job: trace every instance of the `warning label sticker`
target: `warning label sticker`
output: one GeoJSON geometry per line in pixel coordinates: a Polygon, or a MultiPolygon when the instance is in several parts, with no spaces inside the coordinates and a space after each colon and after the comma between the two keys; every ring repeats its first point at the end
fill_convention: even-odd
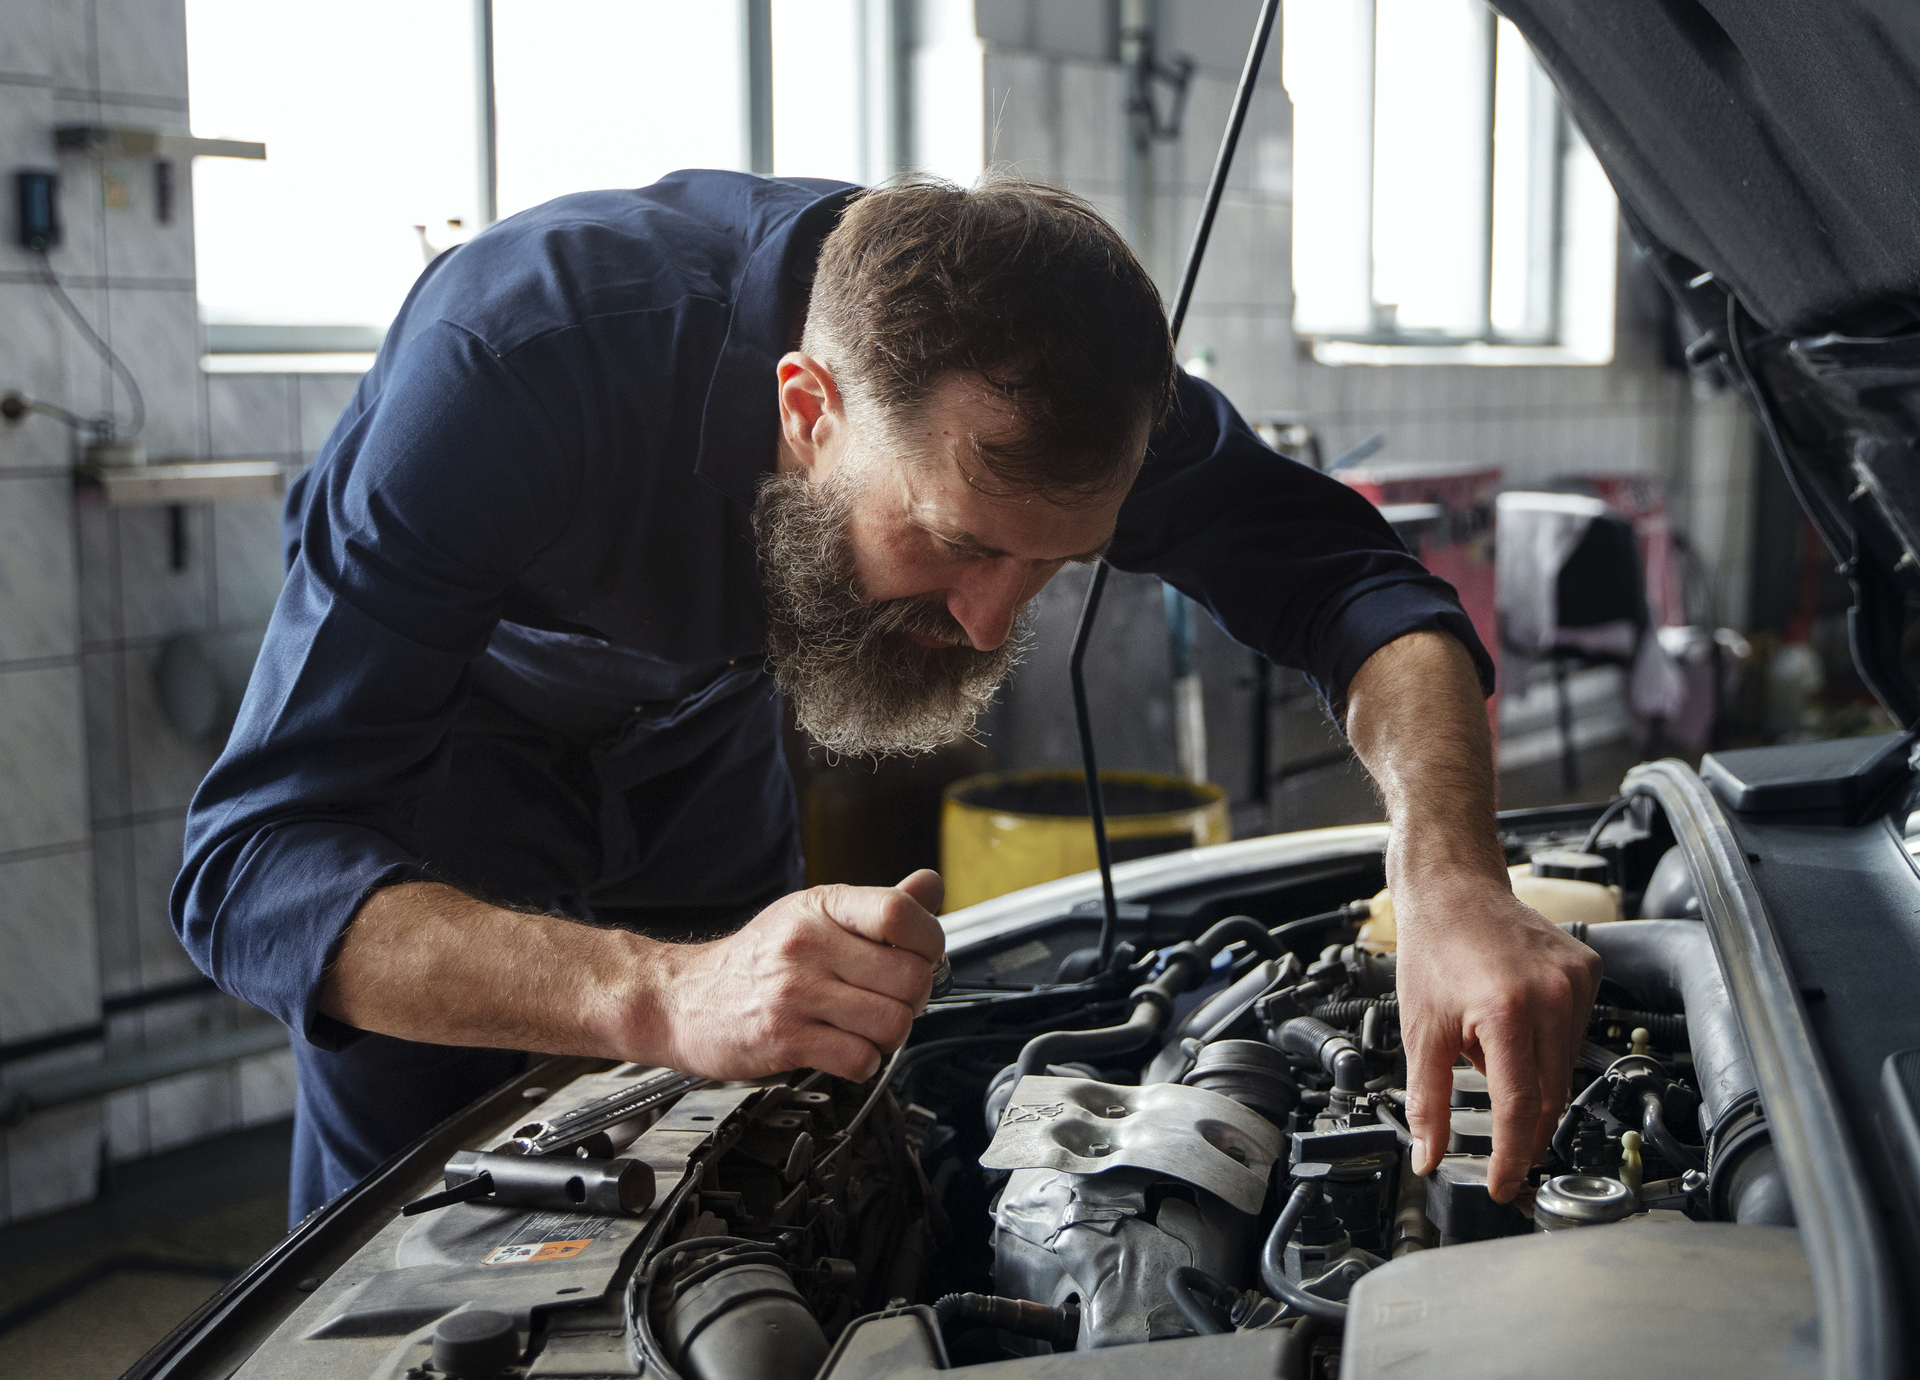
{"type": "Polygon", "coordinates": [[[490,1265],[544,1261],[567,1258],[578,1255],[592,1242],[592,1238],[576,1240],[533,1242],[499,1247],[484,1257],[480,1264],[490,1265]]]}

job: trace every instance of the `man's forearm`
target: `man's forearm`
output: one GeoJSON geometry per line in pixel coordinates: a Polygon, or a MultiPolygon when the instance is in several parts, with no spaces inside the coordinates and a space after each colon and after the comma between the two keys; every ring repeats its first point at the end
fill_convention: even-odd
{"type": "Polygon", "coordinates": [[[1379,788],[1393,829],[1387,860],[1389,887],[1406,880],[1457,874],[1504,878],[1505,861],[1498,842],[1495,818],[1495,777],[1487,709],[1471,659],[1462,644],[1443,633],[1423,632],[1405,635],[1372,654],[1348,687],[1347,727],[1351,742],[1379,788]]]}
{"type": "Polygon", "coordinates": [[[325,1014],[356,1028],[421,1042],[594,1055],[661,1064],[721,1079],[754,1078],[802,1067],[859,1079],[870,1077],[885,1054],[903,1043],[928,996],[934,964],[944,951],[939,877],[923,869],[892,888],[825,886],[780,898],[730,936],[703,944],[667,944],[623,931],[489,906],[447,886],[415,882],[378,891],[362,906],[325,978],[319,1005],[325,1014]]]}
{"type": "Polygon", "coordinates": [[[644,1059],[653,1053],[646,1020],[648,981],[664,963],[668,946],[623,931],[597,928],[550,916],[520,913],[483,903],[447,885],[410,883],[377,890],[362,906],[326,976],[320,1000],[322,1013],[358,1029],[430,1043],[644,1059]],[[617,1035],[614,1005],[639,1017],[617,1035]]]}
{"type": "Polygon", "coordinates": [[[1408,1111],[1415,1171],[1430,1173],[1448,1146],[1453,1063],[1463,1054],[1486,1074],[1493,1110],[1493,1153],[1487,1177],[1493,1198],[1508,1201],[1547,1142],[1567,1095],[1569,1076],[1599,976],[1598,957],[1513,897],[1496,828],[1494,770],[1486,710],[1470,659],[1462,645],[1440,633],[1405,635],[1372,655],[1348,688],[1348,733],[1383,794],[1391,826],[1386,869],[1398,937],[1397,989],[1408,1069],[1408,1111]]]}

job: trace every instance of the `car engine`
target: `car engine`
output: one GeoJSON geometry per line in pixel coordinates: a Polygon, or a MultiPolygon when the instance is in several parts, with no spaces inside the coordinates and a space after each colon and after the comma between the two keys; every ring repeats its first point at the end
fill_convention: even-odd
{"type": "Polygon", "coordinates": [[[632,1064],[517,1090],[527,1110],[442,1165],[438,1180],[356,1249],[234,1374],[378,1376],[388,1380],[658,1376],[703,1380],[850,1380],[983,1367],[982,1377],[1158,1376],[1171,1366],[1234,1377],[1507,1376],[1649,1370],[1748,1377],[1805,1373],[1819,1357],[1815,1299],[1771,1130],[1707,927],[1673,856],[1642,869],[1621,915],[1625,853],[1553,847],[1514,867],[1519,892],[1600,953],[1606,972],[1564,1117],[1518,1198],[1500,1204],[1487,1191],[1494,1119],[1485,1074],[1465,1063],[1453,1069],[1448,1151],[1428,1178],[1412,1174],[1390,904],[1383,895],[1300,915],[1311,890],[1275,890],[1168,943],[1069,949],[1044,928],[956,957],[954,990],[935,999],[907,1045],[865,1086],[810,1073],[725,1085],[632,1064]]]}

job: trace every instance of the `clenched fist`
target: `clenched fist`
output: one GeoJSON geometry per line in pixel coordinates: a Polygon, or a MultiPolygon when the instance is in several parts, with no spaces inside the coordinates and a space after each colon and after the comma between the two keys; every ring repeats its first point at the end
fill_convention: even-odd
{"type": "Polygon", "coordinates": [[[944,933],[936,917],[944,887],[936,872],[920,870],[893,887],[821,886],[783,897],[731,936],[706,944],[654,946],[644,998],[614,1016],[620,1045],[682,1071],[723,1079],[753,1078],[807,1067],[862,1082],[903,1042],[929,997],[933,968],[944,952],[944,933]]]}

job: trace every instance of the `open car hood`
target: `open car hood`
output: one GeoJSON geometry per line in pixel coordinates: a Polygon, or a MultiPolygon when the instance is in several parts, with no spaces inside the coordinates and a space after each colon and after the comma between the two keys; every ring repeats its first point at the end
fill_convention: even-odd
{"type": "Polygon", "coordinates": [[[1856,662],[1868,686],[1903,727],[1920,722],[1920,677],[1901,655],[1911,606],[1920,604],[1920,164],[1911,152],[1911,132],[1920,120],[1920,7],[1909,0],[1650,0],[1597,6],[1584,0],[1494,0],[1533,46],[1619,193],[1626,219],[1676,303],[1691,365],[1720,370],[1754,410],[1798,497],[1855,592],[1849,632],[1856,662]]]}

